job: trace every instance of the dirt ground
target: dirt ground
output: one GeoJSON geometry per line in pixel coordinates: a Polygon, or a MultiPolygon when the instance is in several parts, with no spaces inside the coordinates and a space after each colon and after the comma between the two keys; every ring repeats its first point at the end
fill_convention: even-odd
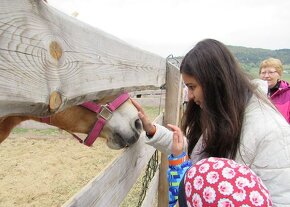
{"type": "MultiPolygon", "coordinates": [[[[56,207],[61,206],[84,187],[88,182],[96,176],[112,162],[122,151],[109,149],[106,145],[105,140],[98,138],[91,148],[81,144],[69,134],[64,131],[61,131],[55,128],[49,128],[45,125],[34,122],[32,127],[31,123],[24,122],[11,133],[9,137],[0,144],[0,207],[56,207]]],[[[123,207],[133,207],[137,206],[142,188],[142,183],[143,173],[120,206],[123,207]]],[[[145,107],[144,110],[152,121],[160,112],[159,107],[145,107]]],[[[86,135],[78,135],[84,139],[86,135]]],[[[152,206],[157,206],[156,201],[152,206]]]]}
{"type": "Polygon", "coordinates": [[[61,206],[107,166],[121,151],[112,150],[107,147],[104,140],[100,139],[96,141],[93,147],[89,147],[82,145],[71,136],[70,134],[53,129],[41,130],[24,130],[17,130],[0,145],[0,207],[10,207],[31,206],[44,207],[61,206]]]}

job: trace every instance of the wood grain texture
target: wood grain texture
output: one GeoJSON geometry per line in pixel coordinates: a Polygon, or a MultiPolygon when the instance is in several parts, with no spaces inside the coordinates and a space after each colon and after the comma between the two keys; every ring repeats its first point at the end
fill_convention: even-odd
{"type": "Polygon", "coordinates": [[[145,89],[155,89],[165,83],[166,65],[166,60],[159,56],[132,46],[115,37],[63,13],[50,6],[41,0],[1,0],[0,5],[0,117],[15,114],[27,114],[39,116],[46,116],[74,105],[79,104],[85,101],[98,99],[110,94],[118,93],[125,90],[129,91],[145,89]],[[61,96],[62,103],[56,111],[49,111],[49,98],[52,91],[57,91],[61,96]]]}
{"type": "MultiPolygon", "coordinates": [[[[166,93],[165,106],[164,127],[168,124],[178,125],[179,121],[180,113],[181,95],[182,87],[181,76],[180,72],[178,68],[172,64],[168,62],[167,64],[166,85],[166,93]]],[[[168,194],[169,190],[167,178],[168,160],[168,156],[165,154],[161,154],[161,161],[159,178],[158,195],[158,207],[167,207],[169,202],[168,199],[168,194]]]]}

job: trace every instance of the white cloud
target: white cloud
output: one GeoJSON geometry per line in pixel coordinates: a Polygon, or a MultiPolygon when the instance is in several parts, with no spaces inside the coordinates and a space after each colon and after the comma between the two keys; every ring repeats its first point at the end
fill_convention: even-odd
{"type": "Polygon", "coordinates": [[[77,18],[100,29],[128,42],[130,44],[165,57],[170,54],[177,55],[182,55],[188,51],[195,43],[205,38],[213,38],[221,41],[227,44],[240,46],[255,47],[269,49],[290,48],[290,29],[289,25],[290,17],[290,1],[284,0],[269,1],[264,0],[199,0],[99,0],[48,0],[49,3],[64,12],[70,14],[76,11],[80,13],[77,18]]]}

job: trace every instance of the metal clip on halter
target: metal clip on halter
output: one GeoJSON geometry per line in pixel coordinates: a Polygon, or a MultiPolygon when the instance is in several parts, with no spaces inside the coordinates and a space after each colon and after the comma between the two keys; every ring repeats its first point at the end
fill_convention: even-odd
{"type": "Polygon", "coordinates": [[[97,115],[98,120],[100,117],[107,121],[111,119],[112,115],[112,111],[108,108],[108,105],[101,105],[101,110],[97,115]]]}

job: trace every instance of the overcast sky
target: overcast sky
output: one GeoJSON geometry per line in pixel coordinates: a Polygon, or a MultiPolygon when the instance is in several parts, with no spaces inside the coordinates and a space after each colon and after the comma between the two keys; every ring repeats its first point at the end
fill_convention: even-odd
{"type": "Polygon", "coordinates": [[[199,41],[206,38],[214,38],[228,45],[251,47],[255,48],[274,49],[290,48],[290,0],[180,0],[48,0],[49,4],[70,15],[75,11],[79,13],[78,19],[119,38],[129,43],[129,44],[165,57],[171,54],[178,56],[184,55],[195,44],[199,41]]]}

